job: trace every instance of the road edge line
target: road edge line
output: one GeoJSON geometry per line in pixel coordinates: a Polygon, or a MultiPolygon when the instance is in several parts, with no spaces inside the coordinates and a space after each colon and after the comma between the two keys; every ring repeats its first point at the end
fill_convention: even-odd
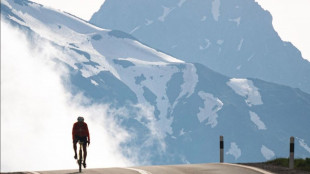
{"type": "Polygon", "coordinates": [[[217,164],[222,164],[234,166],[241,167],[253,170],[259,172],[263,174],[276,174],[265,170],[250,166],[243,165],[239,164],[227,163],[219,163],[217,164]]]}
{"type": "Polygon", "coordinates": [[[140,173],[141,174],[153,174],[150,172],[145,170],[134,168],[130,168],[132,167],[128,168],[123,168],[125,169],[132,170],[140,173]]]}

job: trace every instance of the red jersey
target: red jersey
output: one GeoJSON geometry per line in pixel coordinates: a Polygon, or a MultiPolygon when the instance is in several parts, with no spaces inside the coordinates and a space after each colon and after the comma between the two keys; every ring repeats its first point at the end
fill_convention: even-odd
{"type": "Polygon", "coordinates": [[[86,123],[84,122],[77,122],[75,123],[74,123],[72,131],[72,138],[74,139],[75,136],[85,137],[86,136],[88,137],[88,141],[90,141],[90,137],[88,127],[86,123]]]}

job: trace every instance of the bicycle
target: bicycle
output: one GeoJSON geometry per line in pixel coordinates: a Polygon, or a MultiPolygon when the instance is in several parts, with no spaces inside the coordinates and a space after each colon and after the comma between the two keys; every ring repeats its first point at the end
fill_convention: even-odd
{"type": "Polygon", "coordinates": [[[82,170],[82,165],[84,161],[83,162],[83,158],[84,160],[83,155],[84,157],[83,150],[82,151],[84,144],[82,141],[78,141],[79,145],[80,145],[79,148],[79,153],[78,157],[77,162],[79,166],[79,171],[81,174],[82,170]]]}

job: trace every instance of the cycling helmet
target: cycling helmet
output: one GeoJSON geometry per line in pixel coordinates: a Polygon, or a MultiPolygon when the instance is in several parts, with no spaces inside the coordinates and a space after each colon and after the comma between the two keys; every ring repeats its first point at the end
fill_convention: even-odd
{"type": "Polygon", "coordinates": [[[80,116],[77,118],[78,122],[83,122],[84,120],[85,119],[81,116],[80,116]]]}

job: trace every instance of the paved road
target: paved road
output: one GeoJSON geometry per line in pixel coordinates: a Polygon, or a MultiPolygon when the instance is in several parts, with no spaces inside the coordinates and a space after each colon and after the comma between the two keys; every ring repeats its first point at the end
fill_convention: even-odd
{"type": "MultiPolygon", "coordinates": [[[[272,173],[257,168],[246,166],[232,164],[222,163],[223,164],[217,163],[210,164],[202,164],[182,165],[178,165],[156,166],[132,167],[128,168],[112,168],[90,169],[86,169],[81,173],[88,174],[270,174],[272,173]]],[[[33,172],[29,172],[32,174],[78,174],[78,170],[64,170],[62,171],[51,171],[33,172]]]]}

